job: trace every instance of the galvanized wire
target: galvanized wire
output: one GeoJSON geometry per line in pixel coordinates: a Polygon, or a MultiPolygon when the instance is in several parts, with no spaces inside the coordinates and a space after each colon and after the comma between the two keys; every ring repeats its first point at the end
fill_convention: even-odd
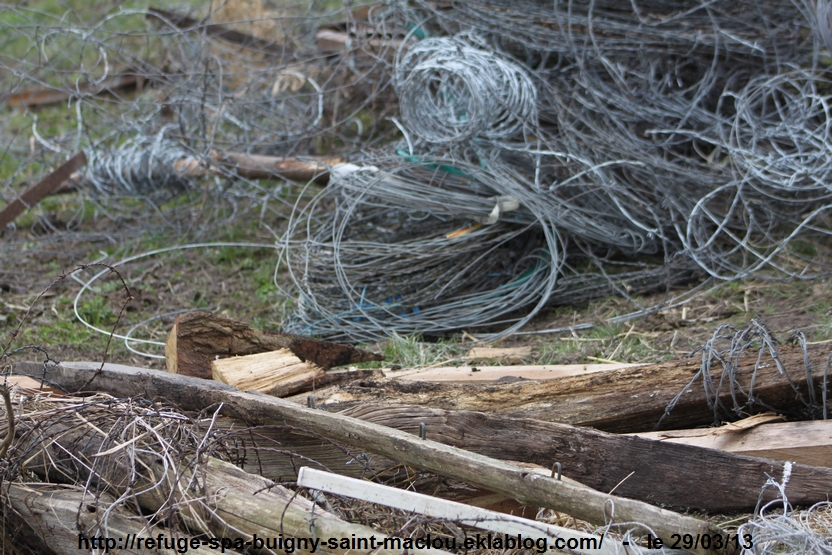
{"type": "MultiPolygon", "coordinates": [[[[779,497],[756,509],[754,518],[742,524],[737,530],[737,536],[742,548],[741,555],[772,555],[776,554],[793,555],[832,555],[832,502],[821,502],[802,510],[792,507],[787,498],[786,493],[789,477],[784,469],[782,483],[770,477],[763,489],[775,489],[779,497]]],[[[790,468],[793,463],[787,462],[785,467],[790,468]]]]}
{"type": "Polygon", "coordinates": [[[537,306],[555,286],[562,248],[553,227],[538,228],[533,206],[512,195],[519,193],[476,166],[461,163],[451,168],[434,156],[412,161],[394,157],[379,157],[369,166],[337,171],[326,190],[294,215],[282,242],[283,256],[296,287],[301,291],[300,306],[288,326],[294,331],[370,341],[391,333],[442,332],[489,322],[515,330],[528,321],[528,314],[514,315],[518,309],[537,306]],[[314,224],[323,206],[326,211],[319,225],[314,224]]]}
{"type": "MultiPolygon", "coordinates": [[[[0,10],[16,23],[3,26],[2,45],[19,56],[0,55],[4,99],[34,86],[65,94],[70,123],[55,133],[34,110],[20,113],[27,131],[7,139],[1,162],[16,169],[0,186],[3,197],[12,199],[28,164],[51,165],[82,148],[91,160],[81,187],[114,221],[132,210],[135,234],[145,233],[166,198],[195,191],[196,179],[170,169],[185,157],[208,163],[219,152],[236,151],[277,156],[343,154],[364,170],[336,175],[329,190],[295,204],[285,235],[276,230],[293,285],[277,285],[297,302],[298,314],[286,324],[294,329],[354,339],[374,339],[394,331],[436,333],[483,324],[496,336],[514,331],[550,303],[583,302],[597,294],[665,287],[696,274],[722,280],[808,278],[827,272],[816,247],[830,236],[830,75],[824,63],[830,22],[827,2],[742,0],[613,2],[605,0],[478,0],[445,7],[418,0],[371,6],[365,22],[346,9],[319,13],[301,5],[249,13],[194,13],[187,24],[168,14],[103,6],[90,16],[78,10],[56,15],[6,3],[0,10]],[[143,85],[133,92],[95,92],[120,74],[141,76],[143,85]],[[327,47],[318,30],[341,31],[342,47],[327,47]],[[256,35],[244,46],[228,41],[228,30],[256,35]],[[135,203],[118,204],[125,197],[148,199],[137,216],[135,203]]],[[[216,211],[191,240],[205,240],[230,220],[262,207],[260,220],[272,231],[291,208],[263,185],[231,173],[211,176],[204,189],[216,211]]],[[[191,229],[168,216],[164,225],[191,229]]]]}
{"type": "Polygon", "coordinates": [[[415,135],[431,144],[456,144],[478,137],[493,139],[506,139],[525,129],[533,129],[537,123],[537,98],[536,89],[526,69],[496,52],[475,48],[469,37],[427,38],[410,46],[396,65],[395,86],[404,122],[415,135]]]}

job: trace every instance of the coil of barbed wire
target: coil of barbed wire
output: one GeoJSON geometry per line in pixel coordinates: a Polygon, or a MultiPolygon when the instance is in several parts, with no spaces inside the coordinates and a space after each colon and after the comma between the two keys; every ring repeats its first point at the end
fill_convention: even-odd
{"type": "Polygon", "coordinates": [[[731,94],[736,112],[729,130],[730,135],[723,138],[732,160],[751,184],[755,184],[760,194],[769,194],[774,198],[788,200],[800,198],[816,200],[832,196],[830,181],[832,174],[832,96],[828,92],[831,82],[821,75],[796,68],[790,72],[769,76],[754,77],[738,94],[731,94]]]}
{"type": "Polygon", "coordinates": [[[96,148],[87,150],[87,166],[82,184],[95,195],[102,198],[123,196],[130,197],[170,198],[190,188],[192,184],[185,171],[177,171],[177,162],[192,155],[177,143],[165,137],[165,128],[153,137],[139,135],[128,140],[121,145],[112,149],[96,148]]]}
{"type": "Polygon", "coordinates": [[[495,52],[474,47],[469,40],[460,36],[451,38],[429,38],[413,44],[397,63],[395,84],[405,125],[416,135],[431,144],[456,144],[479,136],[492,139],[507,138],[521,131],[524,126],[536,125],[537,95],[535,86],[525,69],[495,52]]]}
{"type": "Polygon", "coordinates": [[[399,157],[381,157],[370,166],[335,175],[326,190],[290,223],[283,258],[303,299],[287,328],[297,332],[377,340],[393,330],[399,333],[442,332],[487,322],[504,324],[509,331],[528,320],[525,316],[506,316],[524,306],[533,313],[540,309],[555,285],[561,260],[559,238],[550,225],[544,233],[534,213],[520,208],[523,201],[510,202],[506,198],[521,191],[508,189],[482,169],[462,162],[426,157],[415,162],[399,157]],[[335,200],[335,215],[314,226],[318,206],[335,200]]]}

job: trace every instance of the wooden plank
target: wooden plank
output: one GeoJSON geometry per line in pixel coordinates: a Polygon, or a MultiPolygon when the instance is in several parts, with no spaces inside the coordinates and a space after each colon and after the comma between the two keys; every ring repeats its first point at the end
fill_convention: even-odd
{"type": "Polygon", "coordinates": [[[385,375],[393,379],[410,381],[433,382],[439,383],[448,382],[470,383],[503,381],[510,382],[521,380],[544,380],[583,375],[595,372],[600,372],[630,368],[644,365],[620,363],[622,364],[583,364],[561,365],[527,365],[493,366],[472,365],[455,367],[439,367],[419,369],[407,369],[399,371],[385,370],[385,375]]]}
{"type": "Polygon", "coordinates": [[[785,461],[792,461],[808,465],[832,467],[832,420],[820,421],[769,423],[746,430],[733,430],[729,427],[638,433],[637,437],[668,443],[681,444],[725,451],[755,457],[761,457],[785,461]]]}
{"type": "Polygon", "coordinates": [[[73,173],[86,164],[87,160],[84,152],[80,151],[62,165],[24,192],[17,198],[11,201],[0,213],[0,232],[27,209],[37,204],[40,200],[56,191],[73,173]]]}
{"type": "MultiPolygon", "coordinates": [[[[426,438],[500,460],[517,460],[549,468],[560,461],[565,476],[600,491],[615,491],[618,495],[671,506],[682,506],[714,512],[750,510],[756,507],[767,478],[784,479],[785,468],[782,462],[682,444],[652,441],[638,437],[625,436],[562,424],[467,411],[455,411],[412,406],[388,406],[367,404],[347,409],[343,414],[417,435],[424,423],[426,438]]],[[[792,503],[809,505],[832,496],[832,472],[828,468],[792,464],[786,491],[792,503]]],[[[776,492],[769,490],[763,500],[773,499],[776,492]]]]}
{"type": "MultiPolygon", "coordinates": [[[[722,387],[717,391],[706,391],[701,377],[691,382],[700,370],[701,360],[673,361],[548,380],[518,380],[511,383],[464,384],[419,382],[391,379],[348,384],[315,392],[315,403],[330,410],[341,410],[360,405],[417,405],[447,409],[469,410],[591,427],[617,433],[654,431],[661,419],[663,429],[686,428],[713,424],[715,417],[712,402],[715,395],[726,407],[732,407],[735,395],[744,403],[745,397],[736,388],[730,389],[728,379],[721,382],[723,370],[715,365],[711,370],[713,387],[722,387]],[[667,406],[675,400],[676,406],[665,416],[667,406]]],[[[754,402],[784,414],[804,412],[806,407],[796,394],[796,390],[808,399],[807,382],[802,349],[795,345],[779,345],[779,358],[787,372],[781,373],[776,364],[766,355],[756,371],[757,353],[748,352],[740,358],[732,374],[747,392],[754,376],[754,402]]],[[[812,368],[825,368],[830,346],[818,345],[810,348],[809,357],[812,368]]],[[[813,380],[816,399],[822,399],[822,381],[817,375],[813,380]]],[[[716,417],[728,419],[733,415],[726,411],[716,417]]]]}
{"type": "MultiPolygon", "coordinates": [[[[652,529],[654,534],[668,537],[682,530],[693,535],[722,533],[715,524],[654,507],[645,503],[601,493],[588,488],[545,477],[510,464],[386,427],[342,415],[306,408],[286,400],[250,392],[242,392],[223,384],[159,371],[138,369],[110,364],[73,363],[56,365],[49,370],[49,379],[72,391],[82,388],[91,388],[121,397],[141,395],[149,399],[163,397],[185,410],[197,410],[219,403],[234,406],[235,415],[253,424],[277,423],[315,432],[336,441],[358,446],[362,449],[403,463],[512,497],[524,504],[558,510],[599,525],[607,524],[610,504],[614,505],[616,521],[639,523],[652,529]]],[[[19,363],[15,365],[16,373],[28,374],[42,371],[42,365],[31,365],[28,372],[26,363],[19,363]]],[[[705,549],[700,546],[693,553],[715,553],[715,549],[705,549]]]]}

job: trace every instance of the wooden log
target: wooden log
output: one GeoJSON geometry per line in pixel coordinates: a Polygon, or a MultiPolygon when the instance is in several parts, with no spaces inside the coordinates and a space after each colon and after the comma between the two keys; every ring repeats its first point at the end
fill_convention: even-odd
{"type": "Polygon", "coordinates": [[[737,430],[727,426],[715,428],[653,432],[644,432],[633,435],[665,443],[674,443],[720,450],[755,457],[761,457],[785,461],[792,461],[808,465],[832,467],[832,420],[795,422],[769,423],[745,430],[737,430]]]}
{"type": "Polygon", "coordinates": [[[167,371],[208,379],[212,378],[211,362],[220,358],[288,349],[303,361],[310,361],[325,370],[337,366],[362,362],[384,360],[382,355],[361,350],[349,346],[286,333],[273,333],[257,330],[242,322],[220,317],[207,312],[197,311],[178,316],[168,337],[165,349],[167,371]]]}
{"type": "Polygon", "coordinates": [[[217,429],[233,435],[235,449],[231,453],[231,462],[248,472],[256,473],[277,483],[296,481],[298,469],[304,465],[334,472],[347,476],[362,477],[369,473],[379,474],[396,465],[390,459],[367,453],[361,449],[352,449],[336,445],[325,438],[300,431],[293,427],[278,425],[265,425],[251,426],[246,422],[236,418],[220,416],[215,423],[217,429]]]}
{"type": "MultiPolygon", "coordinates": [[[[617,435],[590,429],[529,419],[514,418],[469,411],[454,411],[413,406],[360,405],[347,410],[341,414],[415,434],[423,423],[428,439],[501,460],[519,460],[549,468],[560,461],[565,476],[600,491],[614,491],[617,495],[665,505],[719,512],[754,509],[760,499],[761,491],[770,476],[781,481],[787,473],[783,462],[683,444],[652,441],[638,437],[617,435]]],[[[785,491],[790,501],[796,504],[810,505],[832,496],[832,472],[828,468],[789,463],[789,476],[785,491]]],[[[775,492],[768,490],[763,500],[773,499],[775,492]]]]}
{"type": "Polygon", "coordinates": [[[323,185],[327,184],[330,176],[328,168],[347,161],[342,157],[319,157],[287,158],[235,152],[228,152],[215,157],[215,162],[221,166],[229,169],[241,177],[252,179],[282,179],[301,182],[314,181],[323,185]]]}
{"type": "MultiPolygon", "coordinates": [[[[37,483],[22,483],[10,482],[4,488],[4,500],[25,527],[29,535],[39,539],[43,546],[57,555],[77,555],[79,551],[94,552],[104,552],[107,537],[114,541],[122,540],[122,545],[117,545],[107,551],[133,555],[145,555],[149,553],[160,555],[180,555],[176,548],[171,549],[157,548],[145,549],[144,542],[137,548],[138,539],[154,538],[153,545],[160,534],[172,543],[175,531],[152,525],[149,520],[129,511],[124,504],[113,506],[116,498],[106,493],[91,493],[78,486],[37,483]],[[100,537],[102,541],[99,549],[90,542],[98,542],[100,537]],[[106,529],[103,519],[106,510],[106,529]]],[[[187,545],[188,552],[197,555],[216,555],[216,551],[206,547],[187,545]]],[[[20,538],[25,542],[33,538],[20,538]]],[[[183,537],[186,541],[191,538],[183,537]]]]}
{"type": "MultiPolygon", "coordinates": [[[[221,416],[215,422],[216,428],[234,434],[234,448],[229,450],[230,462],[248,472],[255,473],[278,483],[296,481],[298,469],[305,465],[346,476],[361,478],[370,475],[388,475],[398,464],[387,458],[368,453],[359,448],[349,448],[289,427],[277,426],[249,426],[241,420],[221,416]]],[[[500,512],[534,518],[538,507],[528,507],[504,495],[466,486],[457,482],[450,484],[446,480],[425,475],[416,481],[409,480],[409,486],[415,491],[428,492],[434,496],[457,501],[500,512]]],[[[508,461],[529,470],[549,475],[551,471],[535,465],[514,461],[508,461]]]]}
{"type": "Polygon", "coordinates": [[[252,390],[280,397],[312,389],[317,379],[324,375],[324,371],[313,363],[302,361],[288,349],[243,356],[233,357],[211,361],[212,375],[214,380],[231,385],[241,390],[252,390]]]}
{"type": "MultiPolygon", "coordinates": [[[[681,530],[693,534],[715,534],[721,532],[715,524],[654,507],[645,503],[597,492],[588,488],[545,477],[507,463],[472,453],[386,427],[341,415],[310,409],[282,399],[250,392],[241,392],[224,384],[168,373],[109,364],[74,363],[57,365],[49,369],[49,379],[72,392],[85,385],[121,397],[140,394],[149,399],[162,397],[186,410],[198,410],[216,403],[232,405],[237,416],[256,424],[275,423],[288,425],[318,433],[335,441],[346,443],[409,465],[462,481],[515,499],[526,505],[544,507],[568,513],[577,518],[601,525],[608,523],[610,507],[614,507],[615,521],[639,523],[652,529],[655,534],[670,537],[681,530]]],[[[14,365],[15,373],[32,374],[42,370],[42,365],[19,363],[14,365]]],[[[693,553],[716,553],[715,548],[705,549],[700,545],[693,553]]]]}
{"type": "Polygon", "coordinates": [[[225,175],[231,173],[248,179],[277,179],[304,182],[312,181],[326,186],[330,177],[329,168],[343,163],[347,160],[342,157],[332,157],[314,156],[299,158],[270,156],[229,151],[222,153],[212,153],[210,161],[194,157],[184,157],[174,162],[173,170],[182,177],[194,176],[225,175]]]}
{"type": "MultiPolygon", "coordinates": [[[[538,507],[527,507],[504,495],[471,487],[456,481],[451,482],[439,476],[423,473],[415,481],[410,471],[390,459],[364,451],[360,448],[350,448],[316,436],[298,431],[294,427],[272,426],[249,426],[241,420],[221,416],[214,422],[217,429],[233,435],[233,448],[228,450],[229,461],[247,472],[255,473],[278,483],[296,481],[299,468],[309,466],[341,475],[359,478],[374,475],[395,481],[399,472],[413,491],[425,492],[438,497],[461,502],[504,513],[534,518],[538,511],[538,507]]],[[[540,467],[523,463],[514,463],[527,469],[540,467]]]]}
{"type": "MultiPolygon", "coordinates": [[[[526,518],[535,519],[539,509],[535,507],[530,507],[502,494],[482,490],[463,496],[459,496],[457,500],[473,506],[526,518]]],[[[577,485],[581,483],[562,474],[553,473],[553,468],[545,468],[536,464],[518,460],[502,459],[512,464],[524,469],[529,472],[533,472],[545,477],[559,476],[558,479],[577,485]]]]}
{"type": "MultiPolygon", "coordinates": [[[[341,410],[360,405],[417,405],[448,409],[469,410],[591,427],[617,433],[653,431],[664,415],[669,404],[680,394],[677,404],[663,420],[661,429],[687,428],[713,424],[715,416],[700,376],[695,383],[691,383],[701,367],[698,360],[663,362],[662,363],[542,381],[519,380],[512,383],[468,384],[408,382],[393,379],[361,381],[319,391],[315,395],[315,403],[330,410],[341,410]]],[[[806,407],[797,399],[796,390],[808,399],[808,391],[802,351],[798,346],[781,345],[779,358],[788,371],[782,374],[775,363],[764,358],[754,377],[754,398],[760,407],[766,406],[781,413],[802,413],[806,407]]],[[[748,392],[757,362],[757,353],[746,353],[738,362],[734,377],[748,392]]],[[[812,368],[825,368],[830,346],[818,346],[808,351],[812,368]]],[[[740,395],[736,388],[730,389],[727,376],[717,396],[728,408],[733,405],[732,395],[740,395]]],[[[722,368],[712,368],[712,384],[720,384],[723,372],[722,368]]],[[[822,399],[822,380],[815,376],[814,381],[816,399],[822,399]]],[[[733,415],[722,413],[719,418],[728,419],[733,415]]]]}

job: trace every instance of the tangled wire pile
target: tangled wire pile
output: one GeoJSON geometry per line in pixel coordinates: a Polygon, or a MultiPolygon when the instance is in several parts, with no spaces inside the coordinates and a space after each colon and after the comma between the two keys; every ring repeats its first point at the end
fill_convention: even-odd
{"type": "Polygon", "coordinates": [[[456,144],[479,137],[498,140],[514,135],[525,126],[531,131],[537,119],[537,94],[531,78],[523,68],[493,52],[472,47],[469,39],[456,38],[429,38],[413,45],[396,65],[395,83],[403,119],[410,130],[428,144],[456,144]]]}
{"type": "Polygon", "coordinates": [[[292,273],[303,263],[301,274],[292,277],[303,287],[304,302],[296,316],[304,333],[324,333],[368,340],[378,337],[378,331],[390,325],[399,332],[416,333],[427,329],[441,331],[457,329],[461,321],[472,324],[494,321],[514,307],[537,303],[555,287],[561,247],[552,226],[538,228],[536,219],[547,215],[529,194],[519,200],[500,178],[472,164],[457,164],[452,168],[442,165],[448,161],[431,157],[404,163],[400,157],[374,158],[379,167],[336,167],[331,184],[291,220],[284,251],[292,273]],[[335,209],[318,225],[309,227],[309,220],[319,214],[319,206],[335,200],[335,209]]]}
{"type": "MultiPolygon", "coordinates": [[[[294,329],[362,340],[377,339],[389,332],[440,331],[489,323],[505,326],[489,340],[517,330],[545,304],[575,301],[568,288],[595,268],[602,278],[583,290],[583,299],[612,290],[633,292],[634,274],[653,277],[654,289],[699,273],[726,280],[748,277],[812,277],[820,271],[812,242],[830,234],[828,83],[818,53],[825,25],[810,7],[801,3],[664,5],[660,2],[627,5],[570,2],[564,5],[486,1],[463,3],[445,11],[420,2],[420,10],[405,11],[411,27],[431,36],[401,48],[394,75],[406,139],[397,146],[400,160],[370,156],[364,162],[394,175],[417,162],[433,169],[425,191],[404,180],[364,176],[362,201],[350,192],[358,177],[334,178],[325,196],[336,201],[339,211],[328,220],[339,232],[326,231],[306,240],[313,247],[289,263],[302,269],[295,284],[302,291],[294,329]],[[464,310],[457,301],[487,281],[471,275],[468,265],[460,261],[457,272],[423,273],[436,286],[419,288],[419,295],[404,289],[385,271],[406,272],[408,260],[435,256],[438,229],[429,216],[463,217],[453,225],[517,225],[523,212],[532,213],[537,264],[549,267],[546,288],[532,288],[535,296],[503,296],[504,289],[524,278],[528,267],[506,258],[502,281],[487,297],[465,298],[464,310]],[[494,222],[432,203],[450,175],[474,176],[490,175],[495,184],[476,193],[516,199],[520,210],[500,213],[494,222]],[[420,239],[432,236],[431,248],[387,234],[384,251],[375,249],[381,234],[353,234],[350,220],[365,222],[369,212],[356,209],[356,203],[396,220],[419,219],[429,222],[420,239]],[[610,259],[640,256],[642,267],[617,267],[610,259]],[[338,287],[321,287],[322,274],[338,287]]],[[[461,255],[458,238],[449,233],[442,253],[450,260],[461,255]]],[[[482,242],[479,256],[490,257],[490,243],[482,242]]],[[[309,225],[292,225],[288,236],[309,225]]]]}
{"type": "MultiPolygon", "coordinates": [[[[344,10],[314,11],[305,3],[282,6],[279,12],[268,12],[260,2],[230,2],[212,6],[198,18],[154,8],[129,9],[115,2],[63,9],[24,3],[0,4],[0,102],[9,106],[0,116],[2,135],[0,196],[5,200],[17,196],[21,180],[31,182],[81,149],[90,161],[84,178],[75,184],[103,212],[137,218],[137,229],[148,228],[147,220],[159,210],[159,202],[193,189],[194,180],[175,173],[171,165],[183,156],[208,163],[216,153],[234,152],[278,156],[310,156],[357,150],[358,146],[387,140],[393,93],[383,76],[390,64],[372,55],[334,58],[318,51],[314,34],[322,24],[351,15],[344,10]],[[126,197],[148,201],[145,209],[139,211],[135,202],[120,202],[126,197]]],[[[203,188],[216,197],[263,197],[264,191],[255,180],[234,176],[234,183],[218,179],[203,188]]],[[[202,222],[207,237],[218,222],[202,222]]]]}
{"type": "Polygon", "coordinates": [[[801,511],[795,510],[788,502],[785,491],[786,487],[770,478],[765,487],[779,490],[780,499],[772,501],[757,509],[755,518],[741,525],[736,532],[741,536],[747,535],[754,538],[754,547],[742,550],[742,555],[803,555],[809,553],[820,555],[832,555],[832,502],[821,502],[801,511]]]}
{"type": "MultiPolygon", "coordinates": [[[[627,296],[664,289],[692,278],[812,278],[824,270],[817,244],[830,235],[830,79],[826,67],[830,32],[829,3],[802,0],[685,2],[537,1],[478,0],[445,6],[419,0],[371,5],[363,16],[348,10],[320,14],[298,4],[271,13],[256,1],[254,13],[237,13],[238,24],[216,11],[200,19],[153,8],[56,15],[5,4],[4,50],[16,55],[0,55],[4,99],[26,106],[42,89],[63,94],[72,116],[57,132],[47,132],[34,112],[4,117],[9,128],[31,128],[31,141],[11,136],[2,161],[13,169],[0,186],[7,199],[34,160],[47,166],[81,148],[92,162],[78,186],[108,213],[125,197],[147,200],[149,213],[170,197],[195,190],[193,175],[170,169],[185,157],[205,166],[225,152],[278,156],[346,155],[352,164],[334,169],[329,187],[310,202],[268,204],[279,195],[231,171],[211,177],[201,191],[218,199],[250,198],[275,220],[288,215],[289,228],[278,233],[280,268],[287,267],[293,284],[274,283],[297,302],[295,315],[284,324],[293,331],[369,341],[397,332],[439,333],[475,326],[488,326],[491,340],[517,330],[549,304],[581,302],[613,291],[627,296]],[[137,92],[127,94],[115,84],[134,77],[137,92]]],[[[205,224],[204,237],[217,228],[218,221],[205,224]]]]}

